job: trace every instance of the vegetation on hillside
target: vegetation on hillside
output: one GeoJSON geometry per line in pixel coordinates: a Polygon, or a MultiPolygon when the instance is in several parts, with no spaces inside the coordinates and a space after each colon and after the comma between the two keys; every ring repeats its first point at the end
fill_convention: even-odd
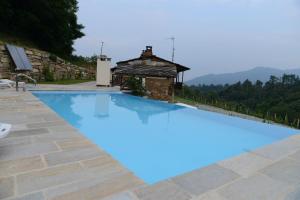
{"type": "Polygon", "coordinates": [[[206,104],[223,108],[224,109],[234,111],[259,117],[268,120],[270,120],[298,128],[300,128],[300,80],[298,76],[292,75],[284,75],[280,78],[271,76],[269,81],[264,84],[260,81],[253,83],[247,80],[242,83],[240,82],[230,85],[212,85],[184,86],[183,91],[178,91],[176,95],[182,98],[187,99],[193,102],[198,102],[202,104],[206,104]]]}
{"type": "Polygon", "coordinates": [[[28,40],[23,38],[19,38],[6,33],[0,32],[0,45],[3,45],[7,43],[9,44],[13,44],[19,46],[30,48],[38,48],[34,43],[28,40]]]}
{"type": "Polygon", "coordinates": [[[92,68],[96,68],[97,64],[97,55],[94,55],[90,57],[79,56],[77,55],[72,55],[70,58],[70,62],[72,62],[74,64],[79,66],[92,68]]]}
{"type": "Polygon", "coordinates": [[[84,25],[78,24],[76,13],[78,9],[77,4],[77,0],[62,0],[58,1],[52,0],[1,0],[0,3],[0,33],[7,35],[11,38],[19,38],[31,42],[39,48],[43,50],[49,51],[61,57],[66,58],[70,57],[73,51],[72,45],[74,40],[83,36],[84,35],[81,31],[84,25]]]}

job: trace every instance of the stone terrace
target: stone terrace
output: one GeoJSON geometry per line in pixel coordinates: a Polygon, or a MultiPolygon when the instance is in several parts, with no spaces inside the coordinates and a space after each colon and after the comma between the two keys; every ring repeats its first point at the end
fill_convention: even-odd
{"type": "MultiPolygon", "coordinates": [[[[279,200],[283,199],[290,200],[300,199],[300,135],[296,135],[271,145],[212,165],[153,185],[147,185],[103,150],[92,143],[29,92],[16,92],[10,89],[0,90],[0,121],[13,124],[13,129],[8,138],[0,140],[0,199],[11,200],[41,200],[45,199],[58,200],[66,199],[75,200],[87,199],[124,200],[257,200],[279,200]]],[[[63,86],[42,86],[42,89],[77,89],[81,87],[63,86]]],[[[85,84],[84,90],[88,88],[88,84],[85,84]]]]}

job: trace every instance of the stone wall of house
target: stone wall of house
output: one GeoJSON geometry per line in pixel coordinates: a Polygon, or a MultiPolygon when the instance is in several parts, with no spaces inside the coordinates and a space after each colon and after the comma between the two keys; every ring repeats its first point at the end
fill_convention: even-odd
{"type": "Polygon", "coordinates": [[[172,101],[173,93],[173,89],[174,79],[172,78],[158,78],[150,77],[145,79],[145,87],[148,92],[150,92],[149,96],[150,98],[162,100],[167,101],[172,101]]]}
{"type": "MultiPolygon", "coordinates": [[[[89,69],[77,66],[70,63],[62,59],[47,52],[35,49],[29,48],[25,48],[25,52],[31,62],[33,68],[32,72],[27,72],[30,76],[39,81],[45,80],[45,69],[49,69],[50,73],[54,75],[53,76],[55,80],[69,79],[95,79],[95,69],[89,69]]],[[[4,44],[0,43],[0,78],[4,78],[13,79],[15,78],[15,70],[14,72],[15,67],[11,58],[4,44]]]]}

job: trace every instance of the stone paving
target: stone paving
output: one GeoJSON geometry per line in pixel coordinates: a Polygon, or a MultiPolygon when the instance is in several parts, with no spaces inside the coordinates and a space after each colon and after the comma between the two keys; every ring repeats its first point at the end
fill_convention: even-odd
{"type": "MultiPolygon", "coordinates": [[[[99,147],[95,145],[35,97],[29,92],[16,92],[10,89],[0,90],[0,121],[13,124],[13,129],[8,138],[0,140],[0,200],[77,200],[85,199],[92,200],[96,199],[113,200],[257,200],[300,200],[300,135],[295,135],[273,144],[214,164],[152,185],[146,184],[99,147]]],[[[83,84],[75,86],[53,86],[47,85],[39,86],[39,89],[62,89],[96,89],[90,84],[83,84]]]]}

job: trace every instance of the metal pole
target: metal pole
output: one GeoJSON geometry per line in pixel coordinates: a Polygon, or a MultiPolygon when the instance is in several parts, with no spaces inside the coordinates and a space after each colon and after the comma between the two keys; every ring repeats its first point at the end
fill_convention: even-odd
{"type": "Polygon", "coordinates": [[[18,91],[18,74],[16,74],[16,91],[18,91]]]}
{"type": "Polygon", "coordinates": [[[175,54],[175,37],[173,37],[171,38],[173,47],[172,48],[172,62],[174,62],[175,54]]]}
{"type": "Polygon", "coordinates": [[[167,39],[172,40],[172,62],[174,62],[175,56],[175,37],[172,37],[167,39]]]}

